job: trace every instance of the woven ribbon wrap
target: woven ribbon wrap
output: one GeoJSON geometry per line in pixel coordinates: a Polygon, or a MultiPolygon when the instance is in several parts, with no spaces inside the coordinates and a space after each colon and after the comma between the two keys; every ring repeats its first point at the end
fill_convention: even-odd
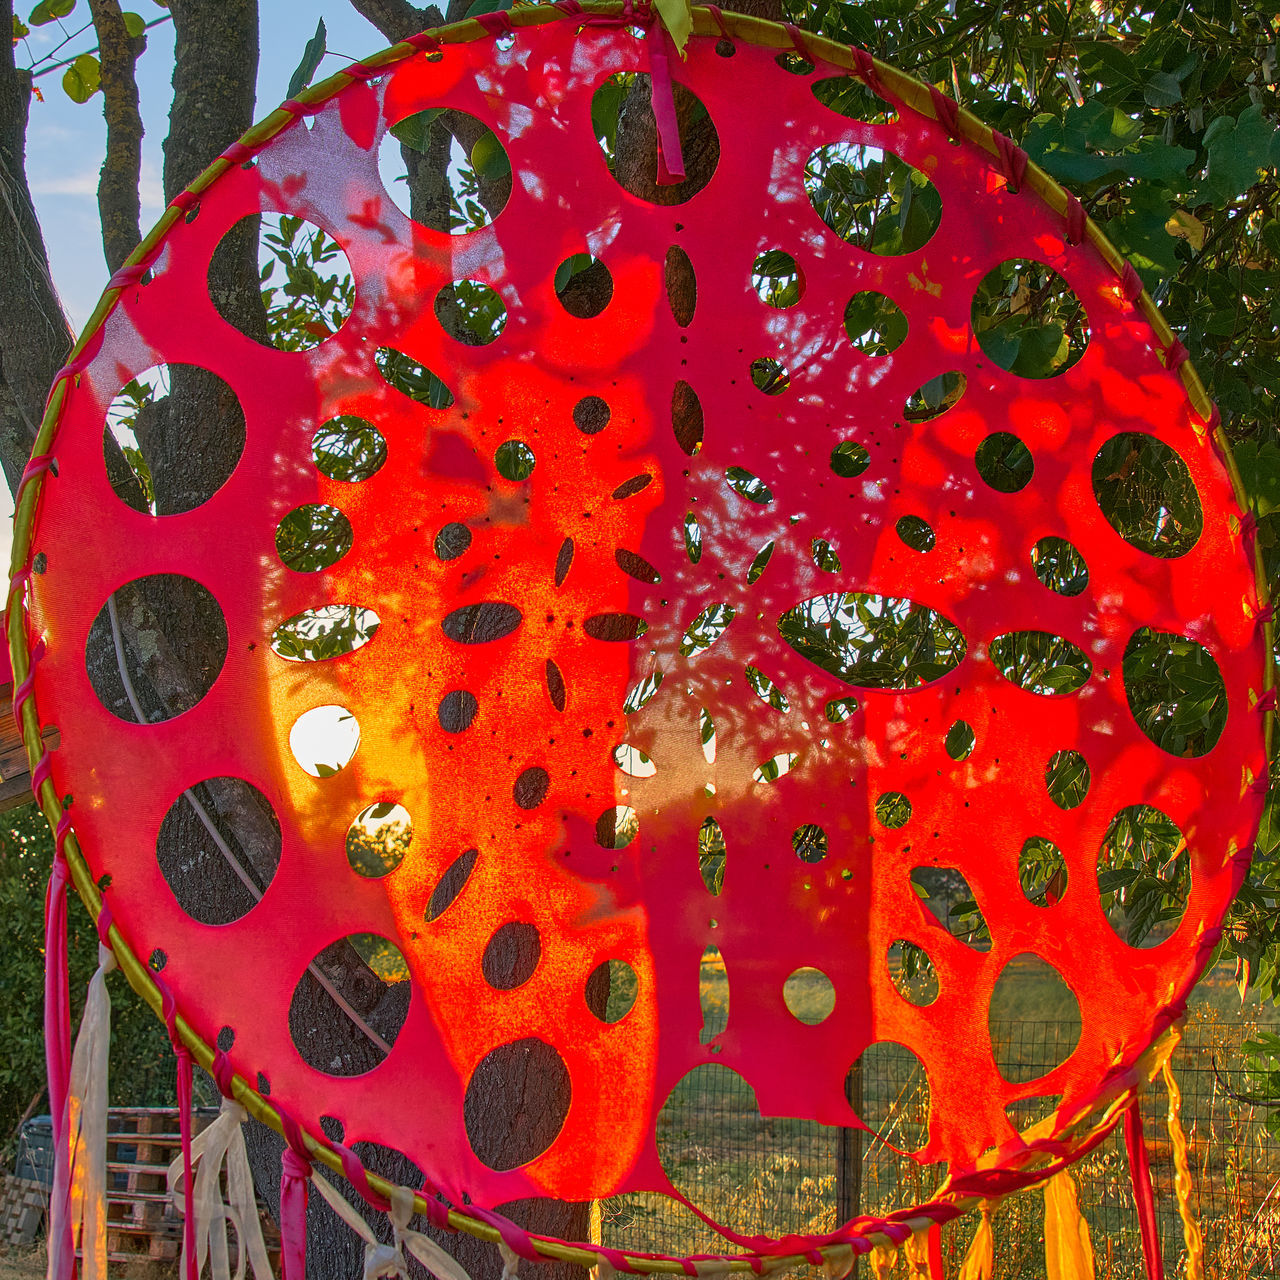
{"type": "MultiPolygon", "coordinates": [[[[940,1275],[938,1223],[1047,1179],[1058,1277],[1084,1276],[1065,1168],[1104,1138],[1156,1071],[1247,867],[1262,807],[1271,679],[1251,528],[1218,448],[1215,409],[1135,275],[1063,190],[953,101],[855,49],[716,9],[559,1],[416,36],[284,104],[177,199],[116,282],[50,403],[29,485],[25,615],[10,620],[16,671],[59,736],[43,797],[75,795],[71,869],[90,904],[108,872],[125,975],[165,1009],[184,1078],[215,1054],[220,1089],[287,1134],[281,1190],[285,1280],[305,1280],[305,1209],[315,1161],[343,1171],[376,1210],[389,1202],[352,1153],[375,1146],[415,1164],[433,1221],[501,1238],[506,1272],[544,1248],[497,1209],[531,1197],[575,1203],[656,1191],[694,1208],[709,1228],[693,1272],[798,1257],[836,1267],[905,1239],[913,1267],[940,1275]],[[816,1231],[810,1216],[760,1229],[742,1206],[701,1204],[675,1110],[709,1088],[741,1100],[742,1116],[889,1137],[926,1173],[920,1203],[816,1231]],[[263,218],[311,245],[330,300],[287,336],[245,332],[209,288],[210,263],[243,220],[263,218]],[[103,447],[142,388],[182,417],[217,484],[127,504],[113,486],[103,447]],[[1078,1038],[1034,1080],[1005,1063],[993,1030],[1003,992],[1033,970],[1078,1006],[1078,1038]],[[1152,650],[1190,664],[1217,688],[1212,728],[1179,745],[1136,695],[1160,675],[1152,650]],[[464,138],[476,180],[445,213],[383,172],[419,134],[442,154],[464,138]],[[896,1052],[928,1105],[878,1117],[872,1066],[896,1052]],[[1159,930],[1131,933],[1123,896],[1148,871],[1164,895],[1159,930]],[[1041,297],[1052,294],[1074,317],[1023,341],[1041,297]],[[1172,505],[1137,481],[1156,463],[1181,486],[1172,505]],[[147,678],[161,636],[183,679],[147,678]],[[1045,1097],[1060,1101],[1032,1130],[1016,1119],[1045,1097]],[[926,998],[907,980],[909,957],[936,986],[926,998]],[[344,1147],[324,1139],[321,1116],[341,1121],[344,1147]],[[1136,830],[1168,835],[1158,858],[1136,830]],[[119,667],[100,680],[95,645],[119,667]]],[[[231,1107],[200,1141],[188,1262],[230,1280],[229,1221],[240,1239],[235,1275],[262,1274],[231,1107]],[[225,1155],[230,1203],[214,1195],[225,1155]]],[[[394,1245],[366,1238],[368,1275],[399,1275],[412,1255],[443,1280],[463,1279],[390,1196],[394,1245]]],[[[54,944],[66,931],[58,868],[50,892],[49,1060],[57,1126],[66,1005],[54,944]]],[[[985,1233],[968,1274],[989,1270],[985,1233]]]]}

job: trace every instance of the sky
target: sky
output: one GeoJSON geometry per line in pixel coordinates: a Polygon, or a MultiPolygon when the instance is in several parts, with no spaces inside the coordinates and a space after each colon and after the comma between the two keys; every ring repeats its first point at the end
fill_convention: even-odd
{"type": "MultiPolygon", "coordinates": [[[[78,330],[89,316],[108,279],[97,212],[96,189],[107,138],[100,93],[78,105],[61,89],[62,67],[36,79],[45,101],[32,101],[27,143],[27,175],[50,259],[54,282],[72,326],[78,330]]],[[[325,21],[329,51],[314,78],[321,79],[387,45],[380,33],[344,0],[260,0],[260,57],[255,118],[262,119],[287,96],[287,85],[320,18],[325,21]]],[[[165,21],[147,31],[147,48],[139,60],[137,70],[144,130],[141,188],[143,233],[159,218],[163,207],[161,179],[173,65],[173,28],[165,21]]],[[[96,40],[88,22],[88,0],[79,0],[69,18],[32,30],[14,51],[19,65],[41,69],[70,56],[95,49],[96,40]]],[[[0,553],[8,562],[12,505],[9,494],[0,487],[0,553]]],[[[147,22],[165,18],[165,10],[153,0],[132,0],[132,7],[147,22]]]]}

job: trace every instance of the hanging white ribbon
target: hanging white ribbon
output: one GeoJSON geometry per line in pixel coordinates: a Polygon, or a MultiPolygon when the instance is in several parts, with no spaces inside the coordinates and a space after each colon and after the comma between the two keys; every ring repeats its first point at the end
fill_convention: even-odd
{"type": "Polygon", "coordinates": [[[79,1273],[83,1280],[107,1280],[106,1165],[106,1141],[108,1110],[108,1073],[111,1009],[105,978],[117,965],[111,949],[99,943],[99,964],[89,983],[84,1012],[72,1056],[68,1098],[68,1143],[70,1155],[69,1208],[73,1246],[77,1241],[84,1257],[79,1273]]]}
{"type": "Polygon", "coordinates": [[[470,1280],[467,1271],[441,1247],[424,1234],[410,1229],[408,1224],[413,1214],[413,1193],[406,1188],[394,1187],[390,1190],[391,1209],[389,1214],[395,1242],[389,1246],[379,1241],[367,1222],[328,1180],[313,1171],[311,1183],[338,1216],[365,1241],[364,1280],[378,1280],[383,1277],[409,1277],[403,1253],[406,1249],[438,1280],[470,1280]]]}
{"type": "MultiPolygon", "coordinates": [[[[213,1280],[232,1280],[226,1225],[230,1223],[236,1233],[237,1257],[234,1280],[244,1280],[246,1257],[257,1280],[273,1280],[262,1234],[242,1127],[248,1116],[243,1107],[232,1099],[224,1099],[218,1118],[192,1140],[191,1157],[196,1173],[193,1191],[195,1202],[196,1275],[201,1273],[208,1257],[213,1280]],[[228,1201],[223,1201],[221,1173],[225,1162],[228,1201]]],[[[180,1152],[167,1169],[168,1190],[176,1210],[185,1216],[186,1208],[183,1192],[183,1158],[180,1152]]]]}

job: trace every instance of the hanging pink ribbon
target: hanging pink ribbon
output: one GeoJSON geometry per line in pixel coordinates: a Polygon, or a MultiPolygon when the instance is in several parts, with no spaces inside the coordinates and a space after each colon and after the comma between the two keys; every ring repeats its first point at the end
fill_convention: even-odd
{"type": "Polygon", "coordinates": [[[648,38],[652,93],[652,103],[657,129],[657,185],[674,185],[684,180],[686,175],[681,145],[670,67],[671,38],[662,22],[653,22],[648,38]]]}
{"type": "Polygon", "coordinates": [[[63,846],[70,821],[62,814],[45,903],[45,991],[44,1022],[46,1061],[54,1154],[54,1167],[50,1206],[49,1249],[49,1280],[72,1280],[75,1262],[69,1210],[70,1160],[67,1106],[70,1081],[70,1008],[67,951],[67,883],[69,871],[63,846]]]}
{"type": "Polygon", "coordinates": [[[281,1280],[306,1280],[306,1215],[312,1166],[301,1131],[291,1116],[281,1110],[280,1117],[286,1145],[282,1158],[279,1223],[281,1232],[281,1280]]]}

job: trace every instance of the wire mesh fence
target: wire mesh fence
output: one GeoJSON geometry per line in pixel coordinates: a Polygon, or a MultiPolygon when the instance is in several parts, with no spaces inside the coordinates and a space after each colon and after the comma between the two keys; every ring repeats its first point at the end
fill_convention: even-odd
{"type": "MultiPolygon", "coordinates": [[[[746,1235],[828,1231],[855,1213],[876,1213],[925,1200],[941,1181],[943,1170],[908,1161],[887,1144],[910,1150],[922,1141],[928,1121],[928,1087],[916,1057],[899,1045],[880,1045],[848,1083],[872,1134],[783,1118],[761,1118],[749,1086],[733,1072],[713,1064],[699,1068],[678,1085],[659,1118],[659,1151],[673,1183],[708,1215],[746,1235]]],[[[1265,1111],[1229,1097],[1222,1080],[1239,1078],[1242,1046],[1257,1024],[1205,1008],[1191,1019],[1173,1066],[1182,1092],[1181,1117],[1190,1148],[1194,1206],[1205,1240],[1205,1278],[1271,1277],[1280,1272],[1280,1141],[1265,1128],[1265,1111]]],[[[1080,1204],[1091,1234],[1099,1280],[1141,1280],[1145,1275],[1136,1213],[1122,1139],[1117,1131],[1075,1167],[1080,1204]]],[[[719,1251],[725,1242],[693,1213],[664,1195],[632,1194],[601,1202],[600,1233],[604,1245],[676,1254],[719,1251]]],[[[1167,1274],[1175,1274],[1185,1256],[1182,1224],[1177,1211],[1165,1089],[1157,1082],[1141,1100],[1167,1274]]],[[[1010,1198],[995,1214],[996,1257],[1001,1280],[1039,1280],[1045,1274],[1043,1198],[1034,1192],[1010,1198]]],[[[1036,1079],[1063,1060],[1079,1036],[1078,1020],[1022,1021],[991,1025],[1002,1067],[1011,1078],[1036,1079]]],[[[976,1224],[968,1218],[943,1229],[944,1256],[958,1268],[976,1224]]],[[[1010,1115],[1021,1130],[1050,1112],[1056,1099],[1030,1099],[1010,1115]]]]}

